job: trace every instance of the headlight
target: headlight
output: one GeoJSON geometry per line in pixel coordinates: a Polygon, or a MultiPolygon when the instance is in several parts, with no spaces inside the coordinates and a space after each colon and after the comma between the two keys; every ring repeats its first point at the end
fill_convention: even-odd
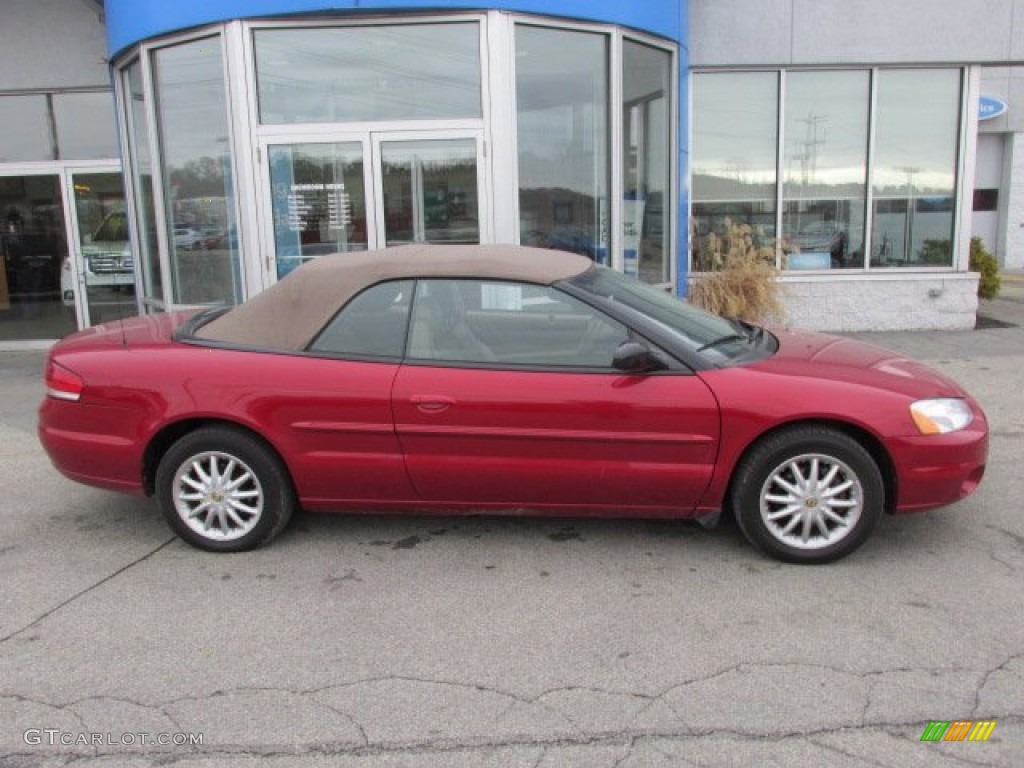
{"type": "Polygon", "coordinates": [[[963,399],[949,398],[937,398],[914,402],[910,407],[911,415],[916,426],[922,434],[944,434],[964,429],[971,423],[973,416],[967,403],[963,399]]]}

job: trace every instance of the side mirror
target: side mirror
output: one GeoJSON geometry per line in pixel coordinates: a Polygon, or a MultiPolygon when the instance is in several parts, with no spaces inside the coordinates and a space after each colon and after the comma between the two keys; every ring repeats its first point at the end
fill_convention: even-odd
{"type": "Polygon", "coordinates": [[[627,373],[642,373],[664,369],[665,365],[655,357],[651,350],[645,345],[635,341],[626,341],[617,348],[614,354],[612,364],[615,369],[627,373]]]}

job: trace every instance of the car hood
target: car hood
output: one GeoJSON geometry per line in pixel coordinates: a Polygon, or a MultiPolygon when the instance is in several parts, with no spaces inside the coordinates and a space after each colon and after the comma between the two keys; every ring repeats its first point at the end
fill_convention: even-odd
{"type": "Polygon", "coordinates": [[[119,252],[130,252],[130,244],[125,241],[94,241],[89,243],[82,245],[82,252],[87,255],[94,253],[119,252]]]}
{"type": "Polygon", "coordinates": [[[904,394],[911,398],[936,397],[965,397],[966,393],[956,382],[928,366],[881,347],[848,338],[819,333],[772,329],[780,345],[775,355],[751,366],[762,371],[786,375],[854,383],[904,394]]]}

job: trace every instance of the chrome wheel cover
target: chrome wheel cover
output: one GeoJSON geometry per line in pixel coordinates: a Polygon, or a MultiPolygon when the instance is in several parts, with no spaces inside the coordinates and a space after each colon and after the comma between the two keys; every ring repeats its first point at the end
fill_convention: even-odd
{"type": "Polygon", "coordinates": [[[769,475],[760,491],[760,514],[767,530],[775,539],[792,548],[802,550],[817,550],[833,545],[841,541],[853,531],[862,514],[864,499],[864,489],[858,476],[847,464],[830,455],[811,453],[788,459],[776,467],[769,475]]]}
{"type": "Polygon", "coordinates": [[[234,541],[251,532],[260,521],[264,507],[264,496],[262,486],[252,469],[237,457],[222,452],[211,451],[193,455],[181,465],[174,476],[172,490],[175,508],[182,521],[194,532],[207,539],[219,541],[234,541]]]}

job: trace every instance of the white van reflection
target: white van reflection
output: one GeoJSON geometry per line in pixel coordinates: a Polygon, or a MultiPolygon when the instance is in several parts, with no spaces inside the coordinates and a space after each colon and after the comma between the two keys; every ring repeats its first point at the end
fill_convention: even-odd
{"type": "MultiPolygon", "coordinates": [[[[100,224],[91,235],[85,235],[82,250],[85,282],[88,287],[111,286],[118,291],[121,286],[134,287],[133,268],[134,264],[128,232],[126,212],[116,211],[106,215],[100,224]]],[[[65,259],[61,273],[61,291],[63,303],[67,306],[74,306],[74,288],[69,260],[65,259]]]]}

